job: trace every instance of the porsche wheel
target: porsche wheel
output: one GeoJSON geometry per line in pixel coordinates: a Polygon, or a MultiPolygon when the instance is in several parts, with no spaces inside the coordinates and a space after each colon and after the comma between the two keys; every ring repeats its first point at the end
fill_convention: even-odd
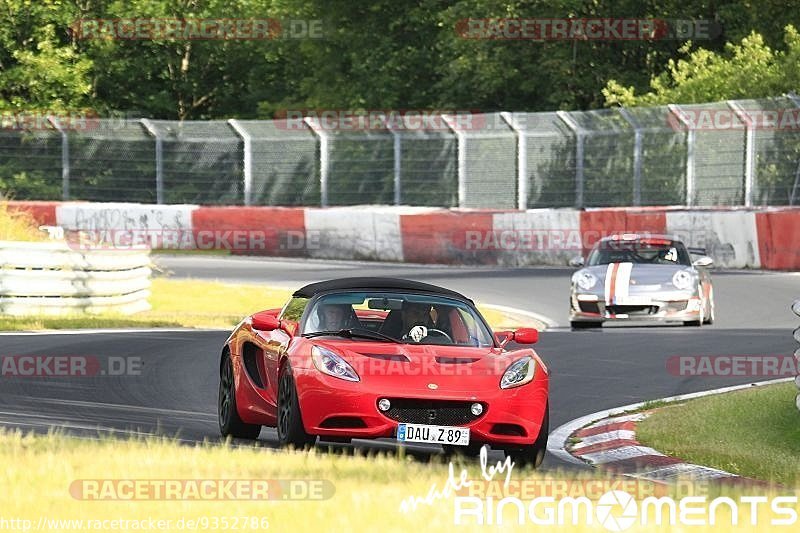
{"type": "Polygon", "coordinates": [[[260,432],[262,426],[244,423],[239,416],[236,405],[235,390],[232,362],[229,355],[226,356],[220,372],[220,379],[218,405],[218,421],[221,434],[225,437],[229,436],[237,438],[248,439],[256,439],[260,432]]]}
{"type": "Polygon", "coordinates": [[[714,323],[715,317],[715,312],[713,292],[713,286],[709,290],[709,295],[707,301],[707,310],[705,320],[705,324],[710,325],[714,323]]]}
{"type": "Polygon", "coordinates": [[[537,469],[541,464],[545,455],[547,446],[549,430],[549,403],[545,409],[545,413],[540,431],[536,440],[532,445],[521,448],[510,449],[505,452],[511,456],[512,460],[519,466],[530,466],[537,469]]]}
{"type": "Polygon", "coordinates": [[[281,375],[278,392],[278,410],[277,431],[280,444],[284,446],[289,445],[301,448],[315,443],[316,437],[305,432],[302,421],[297,392],[292,372],[291,367],[287,364],[281,375]]]}

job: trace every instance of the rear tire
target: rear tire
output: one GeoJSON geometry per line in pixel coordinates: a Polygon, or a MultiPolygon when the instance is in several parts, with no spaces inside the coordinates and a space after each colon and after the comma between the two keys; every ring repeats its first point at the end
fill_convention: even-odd
{"type": "Polygon", "coordinates": [[[540,431],[536,440],[532,445],[521,448],[507,450],[506,454],[510,456],[516,465],[523,466],[530,466],[537,469],[542,463],[546,453],[549,430],[549,402],[545,409],[545,413],[540,431]]]}
{"type": "Polygon", "coordinates": [[[235,382],[233,376],[233,368],[230,355],[226,354],[224,362],[220,371],[220,381],[218,403],[218,420],[220,432],[224,438],[229,436],[237,438],[253,440],[257,438],[261,430],[261,425],[248,424],[242,421],[238,413],[236,402],[235,387],[235,382]]]}
{"type": "Polygon", "coordinates": [[[296,387],[290,365],[287,363],[280,376],[278,395],[278,411],[277,430],[279,442],[283,446],[289,445],[298,448],[315,445],[316,436],[306,433],[303,425],[296,387]]]}
{"type": "Polygon", "coordinates": [[[574,329],[583,329],[598,328],[602,326],[602,322],[595,322],[575,321],[571,321],[570,326],[574,329]]]}

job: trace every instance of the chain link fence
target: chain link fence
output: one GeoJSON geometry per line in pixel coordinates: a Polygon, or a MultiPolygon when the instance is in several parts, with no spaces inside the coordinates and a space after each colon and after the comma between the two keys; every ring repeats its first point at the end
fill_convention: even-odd
{"type": "Polygon", "coordinates": [[[792,95],[768,99],[570,112],[460,114],[438,115],[420,121],[410,114],[401,114],[399,120],[370,121],[368,127],[327,123],[319,117],[282,120],[172,121],[122,118],[92,120],[80,128],[63,128],[54,116],[35,129],[0,128],[0,191],[16,199],[58,199],[168,203],[322,206],[374,204],[504,209],[624,206],[751,206],[800,204],[800,98],[792,95]]]}

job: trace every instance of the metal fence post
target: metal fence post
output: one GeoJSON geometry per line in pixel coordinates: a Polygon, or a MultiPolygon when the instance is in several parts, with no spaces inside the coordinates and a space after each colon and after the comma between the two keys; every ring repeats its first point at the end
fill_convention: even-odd
{"type": "Polygon", "coordinates": [[[163,141],[156,128],[149,119],[144,118],[139,121],[144,127],[155,139],[155,152],[156,174],[156,202],[159,204],[164,204],[163,161],[163,141]]]}
{"type": "Polygon", "coordinates": [[[319,138],[320,146],[320,207],[328,207],[329,199],[328,189],[329,185],[330,165],[330,148],[329,135],[312,117],[305,117],[304,121],[319,138]]]}
{"type": "Polygon", "coordinates": [[[669,103],[668,108],[683,125],[687,130],[687,156],[685,176],[685,185],[686,187],[685,202],[687,206],[693,206],[695,201],[695,187],[694,164],[695,130],[686,118],[678,105],[669,103]]]}
{"type": "Polygon", "coordinates": [[[744,194],[744,207],[752,207],[753,203],[753,191],[755,167],[755,133],[752,121],[744,109],[735,101],[728,100],[726,103],[734,112],[739,120],[745,124],[746,131],[745,144],[744,194]]]}
{"type": "Polygon", "coordinates": [[[393,136],[393,155],[394,159],[393,164],[393,175],[394,197],[394,205],[400,205],[401,201],[402,183],[401,179],[402,175],[402,163],[401,159],[402,155],[402,143],[401,134],[393,129],[390,125],[386,127],[393,136]]]}
{"type": "Polygon", "coordinates": [[[252,185],[253,179],[252,156],[252,137],[245,129],[243,125],[236,119],[229,119],[228,122],[232,128],[241,138],[243,142],[243,193],[244,205],[250,206],[252,202],[252,185]]]}
{"type": "Polygon", "coordinates": [[[584,193],[585,187],[584,164],[584,144],[586,133],[565,111],[557,111],[556,114],[567,126],[572,131],[576,138],[576,151],[575,155],[576,159],[575,182],[575,205],[578,209],[584,207],[584,193]]]}
{"type": "Polygon", "coordinates": [[[517,170],[518,176],[517,191],[518,209],[523,211],[527,209],[528,190],[527,149],[527,138],[524,130],[510,112],[501,112],[500,114],[503,119],[515,133],[517,138],[517,170]]]}
{"type": "Polygon", "coordinates": [[[631,113],[626,108],[619,108],[619,111],[622,116],[634,129],[634,156],[633,161],[634,165],[633,184],[633,206],[641,206],[642,168],[643,136],[643,132],[641,127],[631,113]]]}
{"type": "Polygon", "coordinates": [[[61,162],[62,168],[62,200],[69,200],[70,196],[70,175],[69,152],[69,143],[67,133],[61,126],[57,118],[49,115],[48,120],[53,127],[60,133],[62,144],[61,162]]]}
{"type": "Polygon", "coordinates": [[[465,207],[467,203],[466,183],[467,173],[467,164],[466,151],[467,141],[466,134],[457,127],[457,121],[450,115],[441,115],[444,121],[457,137],[457,185],[458,205],[459,209],[465,207]]]}

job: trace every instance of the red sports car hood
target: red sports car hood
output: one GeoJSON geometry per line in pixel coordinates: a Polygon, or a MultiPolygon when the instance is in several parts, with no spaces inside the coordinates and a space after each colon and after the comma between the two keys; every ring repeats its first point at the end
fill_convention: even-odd
{"type": "Polygon", "coordinates": [[[537,362],[537,371],[548,372],[531,348],[499,353],[498,349],[458,346],[400,344],[372,342],[356,342],[349,341],[336,341],[314,342],[340,354],[356,371],[364,384],[371,387],[379,387],[386,391],[424,391],[435,392],[440,397],[449,393],[461,395],[488,387],[496,390],[503,374],[510,364],[522,357],[533,356],[537,362]]]}

